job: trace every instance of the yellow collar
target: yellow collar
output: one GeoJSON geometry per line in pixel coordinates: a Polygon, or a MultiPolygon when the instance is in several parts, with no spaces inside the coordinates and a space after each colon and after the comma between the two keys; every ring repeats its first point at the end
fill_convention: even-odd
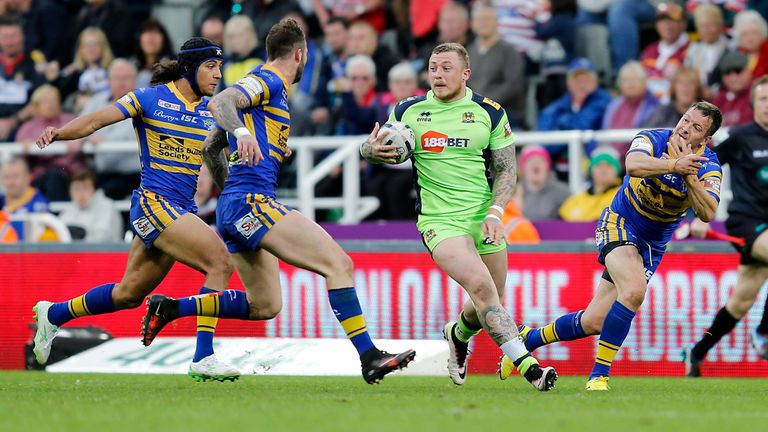
{"type": "Polygon", "coordinates": [[[6,201],[5,211],[10,214],[14,212],[28,203],[33,199],[36,193],[36,189],[30,186],[24,193],[20,198],[12,202],[10,201],[6,201]]]}
{"type": "Polygon", "coordinates": [[[279,70],[275,67],[268,64],[266,64],[261,68],[269,70],[273,72],[280,78],[284,85],[287,91],[290,87],[286,79],[279,70]]]}
{"type": "Polygon", "coordinates": [[[195,108],[202,102],[202,96],[197,102],[191,102],[186,99],[177,87],[174,82],[169,82],[167,85],[173,94],[184,104],[187,111],[194,112],[195,108]]]}

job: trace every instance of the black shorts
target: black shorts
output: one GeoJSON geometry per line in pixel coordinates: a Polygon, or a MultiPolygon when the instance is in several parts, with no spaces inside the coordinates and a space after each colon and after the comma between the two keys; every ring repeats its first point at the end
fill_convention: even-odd
{"type": "Polygon", "coordinates": [[[734,246],[740,254],[740,264],[745,265],[753,265],[759,262],[751,256],[753,246],[756,240],[768,227],[768,220],[755,219],[741,214],[731,214],[725,223],[726,231],[730,236],[740,237],[745,239],[745,247],[734,246]]]}

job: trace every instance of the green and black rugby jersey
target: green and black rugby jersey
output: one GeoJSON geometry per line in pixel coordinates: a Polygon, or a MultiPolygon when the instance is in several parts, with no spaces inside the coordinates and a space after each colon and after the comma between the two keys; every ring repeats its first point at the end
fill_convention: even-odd
{"type": "Polygon", "coordinates": [[[492,189],[490,152],[514,144],[514,138],[504,109],[498,103],[473,92],[467,87],[465,98],[447,103],[435,99],[432,90],[423,96],[407,98],[400,102],[390,114],[389,122],[401,121],[413,129],[416,140],[413,159],[415,168],[418,214],[426,216],[470,216],[486,212],[491,203],[492,189]]]}

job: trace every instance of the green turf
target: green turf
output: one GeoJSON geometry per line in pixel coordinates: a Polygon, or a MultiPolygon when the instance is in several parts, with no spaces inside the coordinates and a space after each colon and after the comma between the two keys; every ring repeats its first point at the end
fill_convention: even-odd
{"type": "Polygon", "coordinates": [[[243,377],[237,383],[195,382],[185,376],[141,375],[55,374],[39,372],[1,372],[0,380],[0,430],[33,432],[68,431],[118,432],[123,431],[283,431],[487,431],[560,430],[629,431],[718,431],[725,432],[765,430],[768,419],[768,379],[748,379],[613,378],[611,391],[606,393],[585,393],[583,377],[561,377],[555,390],[549,393],[538,393],[519,378],[504,383],[491,376],[470,376],[466,386],[456,387],[445,377],[389,377],[379,386],[369,386],[360,378],[316,377],[243,377]]]}

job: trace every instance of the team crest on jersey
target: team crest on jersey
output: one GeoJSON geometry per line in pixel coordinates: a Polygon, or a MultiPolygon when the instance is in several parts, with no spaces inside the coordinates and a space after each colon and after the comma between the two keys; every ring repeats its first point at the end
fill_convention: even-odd
{"type": "Polygon", "coordinates": [[[158,106],[160,106],[164,108],[176,111],[180,111],[182,107],[178,104],[171,103],[163,100],[162,99],[158,99],[158,106]]]}
{"type": "Polygon", "coordinates": [[[238,232],[246,238],[249,238],[261,228],[263,224],[258,220],[254,214],[248,213],[236,222],[235,221],[235,226],[238,232]]]}
{"type": "Polygon", "coordinates": [[[206,129],[210,129],[209,130],[213,128],[215,124],[215,121],[211,119],[203,119],[203,123],[206,129]]]}
{"type": "Polygon", "coordinates": [[[472,112],[466,112],[463,114],[462,123],[475,123],[475,114],[472,112]]]}
{"type": "Polygon", "coordinates": [[[151,233],[156,230],[156,229],[148,219],[147,217],[142,217],[135,220],[132,224],[134,228],[140,237],[144,238],[151,233]]]}

